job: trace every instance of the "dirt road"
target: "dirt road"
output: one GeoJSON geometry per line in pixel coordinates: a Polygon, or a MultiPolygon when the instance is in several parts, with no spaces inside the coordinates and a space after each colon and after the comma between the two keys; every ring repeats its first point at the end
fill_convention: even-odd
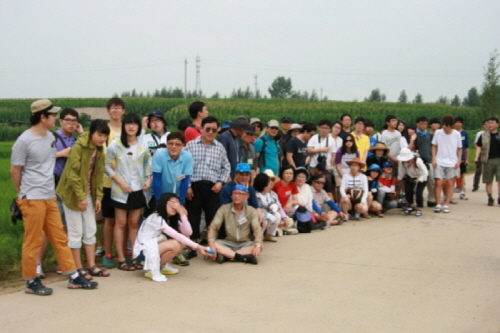
{"type": "Polygon", "coordinates": [[[143,277],[141,272],[124,272],[113,269],[111,278],[97,278],[100,284],[96,291],[66,290],[66,282],[53,283],[54,295],[47,297],[27,295],[22,291],[0,296],[0,332],[86,332],[91,331],[116,332],[385,332],[500,332],[500,206],[487,207],[485,191],[481,189],[476,193],[468,192],[470,200],[452,206],[449,214],[436,214],[426,207],[422,217],[406,216],[399,210],[388,213],[385,218],[349,222],[341,226],[308,234],[281,237],[276,244],[267,243],[257,266],[234,263],[219,264],[198,258],[164,283],[155,283],[143,277]]]}

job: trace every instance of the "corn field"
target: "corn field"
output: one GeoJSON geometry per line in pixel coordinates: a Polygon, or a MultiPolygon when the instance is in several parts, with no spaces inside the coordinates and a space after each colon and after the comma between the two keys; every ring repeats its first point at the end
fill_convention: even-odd
{"type": "MultiPolygon", "coordinates": [[[[279,119],[284,116],[290,117],[294,122],[303,121],[317,122],[322,119],[338,120],[341,115],[345,113],[351,114],[353,117],[360,116],[371,119],[378,130],[383,126],[386,115],[392,114],[408,123],[414,123],[417,117],[424,115],[428,118],[436,117],[441,118],[445,115],[462,116],[465,121],[465,127],[469,129],[476,129],[481,127],[481,117],[480,108],[457,107],[441,104],[412,104],[390,103],[352,102],[328,101],[312,101],[289,99],[204,99],[211,114],[221,121],[233,119],[240,115],[261,119],[264,123],[271,119],[279,119]]],[[[142,116],[155,109],[162,110],[171,130],[175,129],[177,122],[183,118],[189,118],[188,105],[195,100],[160,98],[126,97],[124,99],[127,112],[134,112],[142,116]]],[[[4,123],[0,129],[0,141],[14,140],[27,126],[8,129],[7,124],[16,121],[29,121],[29,108],[34,99],[2,99],[0,103],[0,123],[4,123]]],[[[65,107],[106,107],[107,98],[55,98],[51,100],[54,105],[65,107]]]]}

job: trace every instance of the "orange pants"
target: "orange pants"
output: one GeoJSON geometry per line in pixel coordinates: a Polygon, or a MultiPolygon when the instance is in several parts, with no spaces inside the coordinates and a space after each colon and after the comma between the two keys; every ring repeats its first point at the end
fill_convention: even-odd
{"type": "Polygon", "coordinates": [[[36,255],[42,244],[43,240],[43,231],[54,248],[58,263],[64,275],[68,275],[76,272],[76,268],[71,251],[67,244],[67,237],[64,231],[60,213],[57,206],[56,199],[44,200],[29,200],[24,198],[17,200],[18,204],[23,216],[24,232],[22,251],[22,273],[23,279],[28,280],[37,277],[36,268],[36,255]]]}

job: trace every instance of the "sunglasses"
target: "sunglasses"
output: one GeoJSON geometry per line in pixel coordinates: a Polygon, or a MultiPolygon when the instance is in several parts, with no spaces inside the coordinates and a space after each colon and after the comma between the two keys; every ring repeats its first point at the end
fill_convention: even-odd
{"type": "Polygon", "coordinates": [[[218,132],[218,128],[214,128],[206,127],[208,128],[204,128],[204,131],[208,133],[213,132],[211,133],[216,133],[218,132]]]}
{"type": "Polygon", "coordinates": [[[279,130],[279,128],[277,127],[269,127],[274,130],[279,130]]]}

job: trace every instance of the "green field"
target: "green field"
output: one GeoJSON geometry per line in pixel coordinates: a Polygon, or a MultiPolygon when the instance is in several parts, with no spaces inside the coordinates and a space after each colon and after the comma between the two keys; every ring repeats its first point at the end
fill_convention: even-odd
{"type": "MultiPolygon", "coordinates": [[[[440,104],[415,104],[356,102],[320,101],[312,101],[289,99],[204,99],[211,114],[221,121],[233,119],[237,116],[244,115],[253,118],[259,118],[265,122],[271,119],[279,119],[284,116],[291,117],[294,122],[303,121],[317,121],[324,118],[337,121],[342,113],[350,113],[353,117],[360,116],[371,119],[375,123],[377,131],[382,127],[386,115],[392,114],[408,123],[415,122],[416,118],[423,115],[429,118],[436,117],[440,118],[445,115],[463,116],[467,128],[480,128],[482,117],[479,108],[456,107],[440,104]]],[[[150,111],[156,109],[166,112],[165,116],[170,128],[175,128],[178,121],[183,118],[189,118],[188,105],[195,100],[129,97],[124,99],[127,111],[145,115],[150,111]]],[[[0,99],[0,141],[14,140],[25,127],[9,128],[7,124],[14,121],[29,121],[29,106],[35,99],[0,99]]],[[[55,98],[50,100],[56,105],[63,107],[105,107],[107,98],[55,98]]]]}

